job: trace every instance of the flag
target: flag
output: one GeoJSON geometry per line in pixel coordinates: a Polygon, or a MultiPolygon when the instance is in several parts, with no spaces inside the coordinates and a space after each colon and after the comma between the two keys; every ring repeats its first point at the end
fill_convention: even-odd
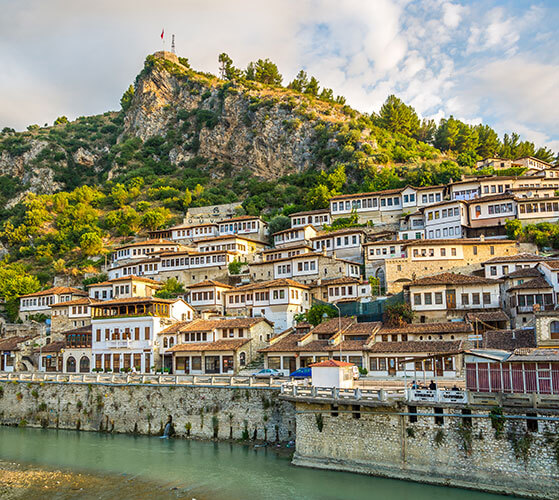
{"type": "Polygon", "coordinates": [[[164,28],[161,33],[161,38],[163,41],[164,35],[164,28]]]}

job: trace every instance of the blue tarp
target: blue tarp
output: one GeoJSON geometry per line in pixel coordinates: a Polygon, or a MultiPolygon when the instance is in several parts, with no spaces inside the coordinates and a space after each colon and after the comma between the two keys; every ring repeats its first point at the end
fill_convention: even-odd
{"type": "Polygon", "coordinates": [[[311,376],[311,368],[305,367],[304,368],[300,368],[290,374],[290,377],[303,378],[310,378],[311,376]]]}

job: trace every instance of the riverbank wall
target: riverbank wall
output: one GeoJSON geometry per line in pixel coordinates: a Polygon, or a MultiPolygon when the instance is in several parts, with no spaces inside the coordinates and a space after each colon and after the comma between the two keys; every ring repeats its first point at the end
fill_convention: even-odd
{"type": "Polygon", "coordinates": [[[195,386],[170,386],[143,384],[131,384],[123,385],[105,384],[25,382],[0,382],[0,424],[64,429],[153,435],[162,434],[169,415],[173,418],[176,436],[206,439],[260,440],[268,443],[295,440],[295,422],[294,405],[290,402],[279,400],[279,389],[242,387],[230,388],[195,386]]]}
{"type": "Polygon", "coordinates": [[[410,407],[403,405],[355,406],[336,406],[297,402],[296,406],[297,416],[297,430],[296,451],[293,461],[295,465],[317,468],[348,471],[386,477],[535,498],[559,499],[559,422],[551,420],[558,417],[557,412],[541,412],[530,414],[543,420],[526,419],[526,414],[504,411],[503,415],[490,409],[449,407],[410,407]],[[417,412],[421,415],[405,415],[417,412]]]}

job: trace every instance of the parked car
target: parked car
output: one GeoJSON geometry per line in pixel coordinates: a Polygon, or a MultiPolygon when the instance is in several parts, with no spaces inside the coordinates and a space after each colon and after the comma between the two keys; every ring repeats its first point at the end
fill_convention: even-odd
{"type": "Polygon", "coordinates": [[[299,379],[311,378],[312,375],[311,368],[307,367],[303,367],[296,370],[292,372],[289,376],[289,377],[299,379]]]}
{"type": "Polygon", "coordinates": [[[259,378],[278,378],[282,376],[282,372],[276,369],[263,369],[253,374],[254,377],[259,378]]]}

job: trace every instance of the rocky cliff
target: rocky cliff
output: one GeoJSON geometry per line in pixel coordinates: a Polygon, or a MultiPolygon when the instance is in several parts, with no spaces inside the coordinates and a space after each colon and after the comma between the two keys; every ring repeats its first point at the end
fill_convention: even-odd
{"type": "MultiPolygon", "coordinates": [[[[347,145],[337,137],[358,114],[347,106],[322,101],[288,89],[268,86],[253,82],[236,83],[219,79],[213,75],[198,73],[174,60],[162,56],[148,56],[145,67],[136,79],[134,96],[126,110],[92,117],[83,117],[73,122],[18,133],[5,129],[0,136],[0,175],[18,177],[22,188],[6,197],[17,201],[23,191],[50,193],[86,182],[101,182],[135,166],[124,145],[132,138],[140,139],[142,144],[149,140],[158,147],[151,149],[152,159],[179,168],[197,157],[211,161],[217,177],[248,168],[256,176],[271,180],[289,173],[300,172],[310,167],[321,168],[325,165],[324,152],[341,151],[347,145]]],[[[370,130],[359,130],[357,142],[353,136],[352,151],[362,149],[365,143],[369,154],[377,146],[370,130]]]]}

